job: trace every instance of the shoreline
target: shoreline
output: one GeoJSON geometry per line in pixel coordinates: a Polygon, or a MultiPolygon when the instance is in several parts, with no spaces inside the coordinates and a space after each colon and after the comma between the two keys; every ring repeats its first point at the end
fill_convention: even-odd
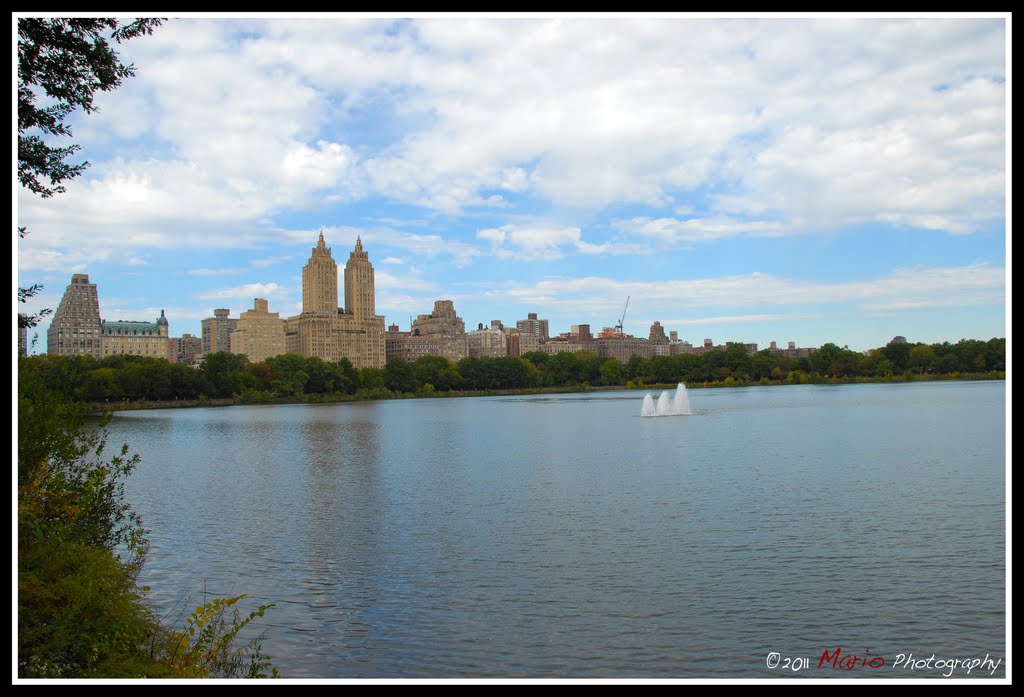
{"type": "MultiPolygon", "coordinates": [[[[238,396],[230,398],[153,401],[144,400],[132,402],[106,403],[89,403],[89,415],[97,415],[127,411],[181,408],[306,404],[330,404],[402,399],[418,399],[589,393],[595,392],[638,391],[647,390],[656,391],[674,389],[679,383],[639,384],[609,386],[578,385],[555,387],[521,388],[502,390],[480,390],[404,393],[384,393],[315,395],[302,399],[284,397],[259,400],[246,400],[238,396]]],[[[685,384],[688,390],[748,387],[779,387],[814,384],[820,385],[916,383],[922,382],[976,381],[1006,380],[1005,370],[992,373],[971,374],[880,378],[867,377],[822,379],[803,382],[736,382],[728,384],[723,381],[685,384]]]]}

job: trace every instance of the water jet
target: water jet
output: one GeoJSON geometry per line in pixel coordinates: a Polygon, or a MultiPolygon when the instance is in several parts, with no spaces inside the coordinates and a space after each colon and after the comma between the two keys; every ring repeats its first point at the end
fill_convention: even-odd
{"type": "Polygon", "coordinates": [[[656,401],[649,392],[644,398],[641,412],[641,416],[667,416],[691,414],[688,394],[684,383],[680,382],[677,387],[674,396],[667,390],[662,392],[656,401]]]}

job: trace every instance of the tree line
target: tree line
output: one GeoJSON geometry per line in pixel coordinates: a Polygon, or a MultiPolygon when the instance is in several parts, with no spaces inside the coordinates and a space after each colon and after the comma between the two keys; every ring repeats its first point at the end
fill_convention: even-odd
{"type": "Polygon", "coordinates": [[[793,358],[767,349],[750,355],[741,343],[700,354],[682,354],[644,358],[635,356],[625,363],[587,351],[548,354],[536,351],[517,357],[465,358],[459,361],[437,356],[423,356],[412,362],[392,357],[383,368],[355,368],[348,359],[332,362],[288,353],[252,363],[244,355],[221,352],[208,355],[198,369],[156,358],[122,355],[101,358],[40,355],[21,359],[20,371],[29,371],[51,389],[75,401],[100,404],[113,402],[230,399],[253,403],[280,400],[312,401],[329,397],[376,398],[437,393],[601,386],[637,387],[658,384],[718,385],[783,384],[868,380],[901,380],[934,377],[1003,377],[1005,372],[1005,338],[985,340],[962,340],[954,344],[893,343],[861,354],[828,342],[808,357],[793,358]]]}

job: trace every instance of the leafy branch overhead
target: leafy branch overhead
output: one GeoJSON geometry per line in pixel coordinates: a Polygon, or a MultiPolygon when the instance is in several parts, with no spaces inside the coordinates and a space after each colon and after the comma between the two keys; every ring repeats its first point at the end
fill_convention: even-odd
{"type": "Polygon", "coordinates": [[[105,35],[117,43],[145,34],[149,35],[163,20],[154,18],[137,19],[126,23],[118,18],[20,18],[18,24],[18,177],[24,187],[44,198],[66,191],[62,183],[80,175],[89,164],[84,161],[73,165],[65,160],[81,149],[79,144],[56,146],[44,141],[45,136],[72,137],[71,127],[64,121],[77,108],[88,114],[96,111],[94,97],[97,91],[110,91],[119,87],[123,79],[134,75],[134,66],[122,64],[105,35]]]}
{"type": "MultiPolygon", "coordinates": [[[[88,114],[97,111],[93,98],[97,91],[109,91],[118,87],[124,78],[134,76],[134,66],[122,64],[109,41],[119,43],[151,32],[164,21],[156,18],[144,18],[128,21],[112,18],[18,18],[18,179],[23,187],[45,199],[66,191],[63,183],[78,176],[88,167],[89,162],[70,163],[65,161],[80,150],[80,144],[52,145],[52,138],[70,138],[73,132],[65,119],[78,108],[88,114]]],[[[34,314],[18,314],[19,329],[36,327],[53,310],[46,308],[34,314]]],[[[19,303],[26,303],[43,289],[41,285],[35,284],[26,288],[19,287],[19,303]]],[[[17,227],[19,239],[26,235],[26,227],[17,227]]]]}

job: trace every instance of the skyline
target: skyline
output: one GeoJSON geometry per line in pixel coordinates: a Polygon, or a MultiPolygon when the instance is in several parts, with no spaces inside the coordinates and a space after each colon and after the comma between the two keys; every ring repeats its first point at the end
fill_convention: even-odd
{"type": "MultiPolygon", "coordinates": [[[[353,17],[347,15],[192,17],[170,20],[149,36],[114,45],[123,63],[134,63],[136,75],[97,99],[98,113],[72,116],[73,140],[91,166],[61,194],[44,201],[16,184],[15,221],[30,233],[17,242],[17,284],[44,283],[43,293],[20,310],[55,309],[73,273],[87,273],[98,288],[103,319],[152,321],[165,309],[173,336],[201,335],[201,320],[226,306],[235,318],[260,296],[284,318],[301,312],[301,269],[321,232],[339,260],[361,239],[376,272],[377,312],[404,330],[439,299],[451,299],[469,329],[496,319],[510,327],[533,311],[557,334],[586,323],[596,332],[617,322],[629,296],[624,331],[644,337],[654,321],[695,345],[711,340],[816,347],[828,341],[857,350],[881,347],[896,335],[927,343],[1008,336],[1008,14],[993,15],[829,18],[545,15],[518,19],[485,16],[353,17]]],[[[35,352],[46,352],[44,319],[35,352]]]]}

